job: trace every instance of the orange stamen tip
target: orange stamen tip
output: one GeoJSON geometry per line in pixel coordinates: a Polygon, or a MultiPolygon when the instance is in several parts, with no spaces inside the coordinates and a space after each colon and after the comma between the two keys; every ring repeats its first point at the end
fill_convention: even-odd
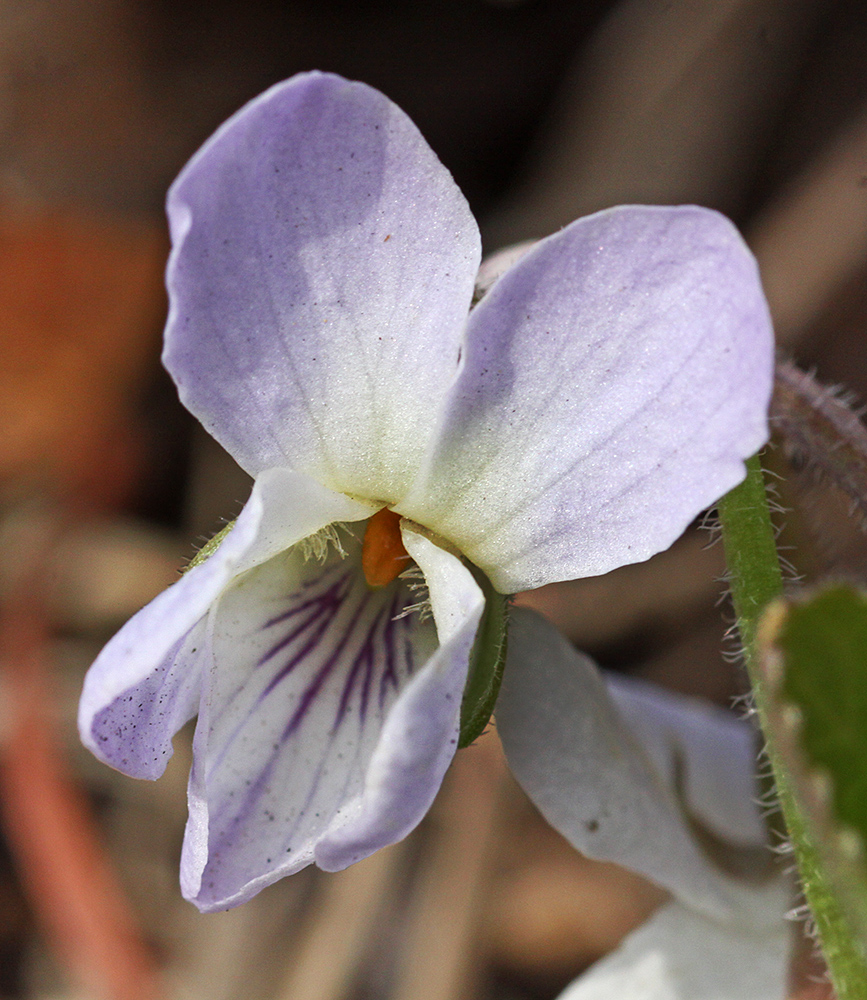
{"type": "Polygon", "coordinates": [[[400,531],[400,515],[386,507],[376,513],[368,520],[362,547],[362,568],[368,585],[373,588],[381,588],[392,582],[407,566],[407,553],[403,543],[400,531]]]}

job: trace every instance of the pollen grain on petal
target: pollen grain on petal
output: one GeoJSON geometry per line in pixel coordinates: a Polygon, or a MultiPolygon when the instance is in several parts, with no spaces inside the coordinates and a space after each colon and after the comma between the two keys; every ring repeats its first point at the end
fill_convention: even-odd
{"type": "Polygon", "coordinates": [[[362,547],[362,568],[368,585],[373,588],[381,588],[394,581],[407,567],[408,554],[403,544],[400,529],[400,515],[387,508],[382,508],[368,520],[362,547]]]}

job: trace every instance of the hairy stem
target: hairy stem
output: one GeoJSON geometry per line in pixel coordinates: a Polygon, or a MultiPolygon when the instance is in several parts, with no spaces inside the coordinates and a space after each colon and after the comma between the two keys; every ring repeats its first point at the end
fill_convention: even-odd
{"type": "Polygon", "coordinates": [[[802,882],[805,897],[815,920],[819,938],[838,1000],[863,1000],[867,995],[867,969],[839,906],[826,881],[815,845],[812,841],[780,755],[771,736],[767,723],[769,704],[759,666],[756,645],[756,634],[760,615],[769,602],[782,594],[782,579],[763,476],[758,457],[749,460],[746,479],[720,501],[718,507],[730,577],[731,591],[758,715],[765,736],[782,813],[788,830],[802,882]]]}

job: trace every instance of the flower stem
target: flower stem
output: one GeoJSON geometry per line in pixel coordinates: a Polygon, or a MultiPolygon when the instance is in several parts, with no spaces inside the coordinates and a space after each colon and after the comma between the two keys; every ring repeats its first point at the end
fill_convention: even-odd
{"type": "Polygon", "coordinates": [[[782,579],[764,481],[758,456],[748,461],[746,479],[720,500],[718,507],[730,577],[730,586],[757,712],[766,740],[781,809],[801,877],[804,894],[811,911],[838,1000],[863,1000],[867,995],[867,968],[836,899],[829,889],[816,848],[794,795],[780,754],[771,737],[767,722],[769,703],[758,662],[756,636],[759,617],[769,602],[782,594],[782,579]]]}

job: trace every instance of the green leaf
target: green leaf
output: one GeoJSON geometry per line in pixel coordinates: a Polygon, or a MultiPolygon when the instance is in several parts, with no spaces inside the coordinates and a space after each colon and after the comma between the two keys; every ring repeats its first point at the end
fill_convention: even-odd
{"type": "Polygon", "coordinates": [[[496,592],[487,578],[480,570],[471,566],[471,570],[485,597],[485,606],[471,654],[468,677],[463,696],[461,708],[459,747],[463,749],[481,735],[490,720],[501,684],[507,649],[508,607],[510,598],[496,592]]]}
{"type": "Polygon", "coordinates": [[[854,932],[854,922],[844,914],[837,889],[832,891],[827,862],[819,855],[822,838],[812,830],[801,801],[809,782],[807,769],[793,739],[788,740],[786,759],[780,746],[791,729],[793,707],[786,711],[776,694],[782,672],[778,652],[773,647],[781,615],[787,607],[778,597],[782,592],[782,582],[776,554],[774,534],[762,472],[757,456],[747,462],[747,478],[721,499],[718,506],[730,575],[729,579],[758,717],[767,741],[767,754],[803,887],[837,996],[842,1000],[863,1000],[867,995],[867,969],[861,945],[863,937],[854,932]],[[759,616],[764,610],[762,636],[757,636],[759,616]]]}
{"type": "Polygon", "coordinates": [[[867,955],[867,770],[867,595],[850,586],[837,584],[795,601],[777,601],[766,613],[759,631],[760,658],[765,676],[769,704],[768,721],[829,880],[852,927],[863,954],[867,955]]]}

